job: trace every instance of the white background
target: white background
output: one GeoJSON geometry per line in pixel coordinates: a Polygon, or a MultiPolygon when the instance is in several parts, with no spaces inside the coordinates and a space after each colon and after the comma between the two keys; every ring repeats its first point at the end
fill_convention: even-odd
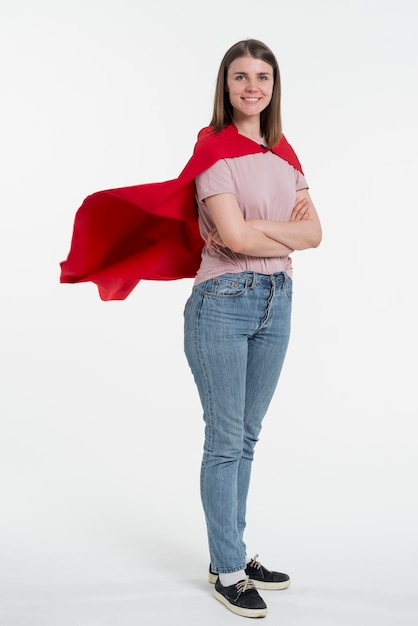
{"type": "Polygon", "coordinates": [[[0,622],[2,626],[128,626],[140,624],[233,624],[240,620],[212,599],[206,576],[208,561],[205,531],[199,496],[199,470],[203,433],[200,404],[182,349],[182,311],[192,280],[140,284],[126,301],[103,303],[94,285],[59,285],[59,263],[68,253],[74,215],[83,198],[95,190],[176,178],[191,154],[198,130],[210,121],[217,68],[226,49],[242,38],[253,37],[265,41],[278,56],[282,77],[284,131],[302,162],[323,225],[324,237],[320,249],[294,254],[295,284],[293,333],[285,368],[259,442],[252,483],[247,540],[250,553],[259,552],[265,565],[290,572],[293,582],[288,592],[264,593],[271,622],[287,625],[412,625],[418,622],[417,471],[417,306],[416,289],[417,41],[418,3],[414,0],[277,0],[251,1],[143,0],[0,0],[1,291],[0,578],[0,622]]]}

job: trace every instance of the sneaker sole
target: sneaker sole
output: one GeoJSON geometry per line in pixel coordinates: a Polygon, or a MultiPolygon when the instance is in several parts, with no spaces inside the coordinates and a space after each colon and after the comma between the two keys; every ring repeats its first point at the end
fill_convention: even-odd
{"type": "Polygon", "coordinates": [[[215,590],[214,593],[214,597],[230,610],[232,612],[240,616],[252,618],[261,618],[267,616],[267,608],[261,609],[246,609],[235,605],[231,603],[221,594],[215,590]]]}
{"type": "Polygon", "coordinates": [[[254,583],[256,588],[258,589],[267,590],[284,590],[288,588],[292,582],[289,580],[281,582],[272,583],[251,579],[254,583]]]}
{"type": "MultiPolygon", "coordinates": [[[[250,579],[254,582],[256,589],[269,590],[283,590],[288,588],[291,583],[290,579],[282,582],[272,583],[250,579]]],[[[218,574],[209,573],[208,578],[209,583],[215,584],[218,578],[218,574]]]]}

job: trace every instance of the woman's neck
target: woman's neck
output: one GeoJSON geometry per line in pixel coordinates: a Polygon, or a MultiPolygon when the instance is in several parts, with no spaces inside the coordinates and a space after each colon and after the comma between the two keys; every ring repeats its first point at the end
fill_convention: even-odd
{"type": "Polygon", "coordinates": [[[248,119],[244,120],[232,120],[237,129],[239,134],[244,136],[257,142],[261,142],[263,139],[260,128],[260,121],[258,117],[253,120],[248,119]]]}

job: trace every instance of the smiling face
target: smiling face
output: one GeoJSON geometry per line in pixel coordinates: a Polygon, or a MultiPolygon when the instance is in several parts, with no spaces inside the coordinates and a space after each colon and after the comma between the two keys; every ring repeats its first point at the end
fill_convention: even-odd
{"type": "Polygon", "coordinates": [[[264,61],[248,56],[238,58],[231,62],[227,72],[226,87],[233,110],[233,117],[235,122],[253,117],[257,117],[270,103],[272,96],[274,84],[273,67],[264,61]]]}

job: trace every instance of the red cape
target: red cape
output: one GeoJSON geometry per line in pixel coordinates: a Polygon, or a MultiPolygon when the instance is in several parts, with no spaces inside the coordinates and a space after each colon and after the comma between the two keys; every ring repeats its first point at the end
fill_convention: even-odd
{"type": "MultiPolygon", "coordinates": [[[[195,197],[194,178],[222,158],[230,158],[262,152],[267,150],[255,142],[239,134],[235,126],[230,125],[215,135],[211,126],[201,130],[192,156],[177,179],[156,183],[145,184],[96,192],[86,198],[76,214],[70,251],[66,260],[61,263],[60,283],[94,282],[97,286],[102,300],[121,300],[126,298],[141,279],[168,280],[194,277],[199,267],[204,243],[199,233],[195,197]]],[[[302,173],[301,166],[293,150],[283,135],[271,152],[285,160],[302,173]]]]}

